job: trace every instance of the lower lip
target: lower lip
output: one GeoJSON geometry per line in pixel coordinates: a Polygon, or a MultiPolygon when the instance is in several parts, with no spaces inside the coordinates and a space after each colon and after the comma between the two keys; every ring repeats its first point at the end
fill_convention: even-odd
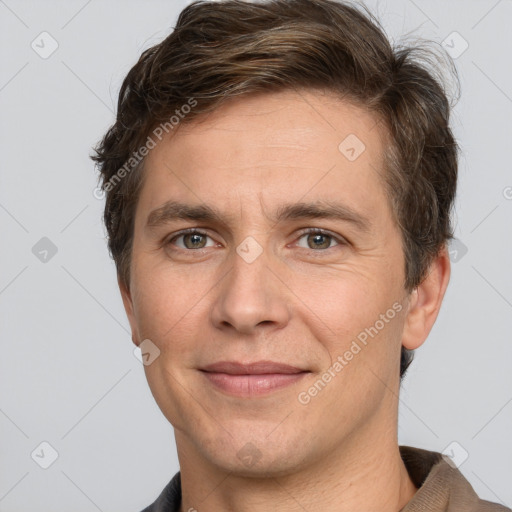
{"type": "Polygon", "coordinates": [[[291,374],[263,374],[235,375],[223,373],[207,372],[203,372],[206,378],[216,387],[229,394],[242,397],[250,397],[262,395],[284,388],[297,382],[303,378],[308,372],[303,372],[291,374]]]}

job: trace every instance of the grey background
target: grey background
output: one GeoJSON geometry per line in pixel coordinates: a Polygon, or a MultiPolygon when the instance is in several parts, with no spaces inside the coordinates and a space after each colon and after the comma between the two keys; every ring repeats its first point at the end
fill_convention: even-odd
{"type": "MultiPolygon", "coordinates": [[[[172,430],[152,398],[140,362],[135,358],[128,325],[117,288],[113,264],[108,257],[101,218],[103,203],[92,195],[98,180],[88,154],[112,121],[120,83],[143,50],[165,38],[186,1],[44,1],[0,0],[0,107],[1,157],[0,220],[2,228],[0,291],[2,357],[0,361],[0,511],[138,511],[153,501],[178,468],[172,430]],[[34,40],[40,52],[50,50],[52,41],[41,32],[47,31],[58,44],[57,50],[45,60],[30,46],[34,40]],[[52,450],[42,441],[47,441],[59,455],[47,470],[38,465],[51,462],[52,450]],[[48,237],[58,252],[39,252],[48,249],[48,237]]],[[[399,443],[441,451],[447,449],[462,462],[460,469],[483,498],[512,506],[512,379],[511,374],[512,342],[512,183],[511,162],[512,77],[510,53],[512,46],[512,1],[434,1],[391,0],[366,2],[380,17],[389,35],[395,40],[407,33],[441,42],[456,30],[470,46],[455,60],[461,78],[462,96],[454,111],[453,128],[462,149],[459,192],[456,208],[456,234],[467,249],[454,258],[452,278],[440,316],[427,343],[418,352],[402,388],[399,424],[399,443]]],[[[463,40],[451,37],[452,53],[462,50],[463,40]]]]}

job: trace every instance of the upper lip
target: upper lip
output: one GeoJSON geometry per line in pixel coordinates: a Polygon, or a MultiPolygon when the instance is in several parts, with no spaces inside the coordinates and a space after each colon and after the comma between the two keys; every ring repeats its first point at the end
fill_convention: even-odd
{"type": "Polygon", "coordinates": [[[260,361],[243,364],[245,363],[226,361],[221,361],[202,367],[201,371],[239,375],[262,374],[290,374],[301,373],[307,370],[281,363],[270,361],[260,361]]]}

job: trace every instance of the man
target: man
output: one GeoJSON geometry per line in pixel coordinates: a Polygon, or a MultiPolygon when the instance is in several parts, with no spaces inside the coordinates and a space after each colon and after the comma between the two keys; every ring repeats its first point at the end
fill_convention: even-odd
{"type": "Polygon", "coordinates": [[[376,20],[350,5],[327,0],[279,0],[248,3],[235,0],[193,3],[182,12],[174,32],[161,43],[145,51],[127,76],[120,91],[117,120],[98,146],[96,155],[106,195],[105,220],[134,344],[141,346],[148,383],[162,412],[174,427],[180,470],[147,511],[392,511],[499,511],[507,508],[481,500],[447,456],[397,444],[398,392],[413,351],[424,342],[437,317],[451,275],[446,243],[453,235],[449,216],[456,190],[457,146],[449,126],[449,104],[443,89],[430,72],[414,59],[415,49],[393,50],[376,20]]]}

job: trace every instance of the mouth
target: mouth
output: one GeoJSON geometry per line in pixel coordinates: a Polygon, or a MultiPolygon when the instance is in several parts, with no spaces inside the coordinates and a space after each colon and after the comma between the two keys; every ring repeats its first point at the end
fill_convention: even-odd
{"type": "Polygon", "coordinates": [[[234,362],[222,361],[206,366],[200,370],[211,385],[229,395],[241,397],[252,397],[265,395],[296,383],[311,372],[294,366],[271,361],[261,361],[245,364],[234,362]]]}

